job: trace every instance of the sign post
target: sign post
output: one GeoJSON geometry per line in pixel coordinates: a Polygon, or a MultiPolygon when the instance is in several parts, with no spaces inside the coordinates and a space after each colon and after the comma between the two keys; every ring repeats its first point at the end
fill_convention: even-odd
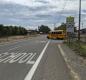
{"type": "Polygon", "coordinates": [[[74,21],[74,17],[69,16],[69,17],[66,18],[66,28],[67,32],[72,33],[74,33],[74,25],[75,25],[74,21]]]}
{"type": "Polygon", "coordinates": [[[74,36],[74,25],[75,27],[74,17],[69,16],[69,17],[66,18],[66,26],[67,38],[69,45],[71,41],[71,40],[74,36]]]}

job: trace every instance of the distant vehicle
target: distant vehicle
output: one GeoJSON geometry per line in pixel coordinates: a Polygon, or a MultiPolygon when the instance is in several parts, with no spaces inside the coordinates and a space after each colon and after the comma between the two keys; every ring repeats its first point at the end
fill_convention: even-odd
{"type": "Polygon", "coordinates": [[[65,39],[66,35],[67,34],[63,31],[65,30],[54,30],[56,31],[52,31],[48,34],[47,38],[50,39],[65,39]]]}

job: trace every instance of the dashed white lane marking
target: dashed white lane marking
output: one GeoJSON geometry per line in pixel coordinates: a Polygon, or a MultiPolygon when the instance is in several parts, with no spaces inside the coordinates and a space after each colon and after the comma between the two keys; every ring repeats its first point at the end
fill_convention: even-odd
{"type": "Polygon", "coordinates": [[[66,62],[68,67],[70,70],[72,77],[73,75],[74,80],[80,80],[79,76],[78,75],[72,68],[68,63],[68,59],[66,57],[65,53],[61,47],[61,45],[58,45],[59,51],[60,49],[61,54],[64,58],[65,62],[66,62]]]}
{"type": "Polygon", "coordinates": [[[40,62],[48,46],[50,42],[51,41],[48,41],[41,53],[40,55],[30,70],[26,76],[24,80],[31,80],[38,66],[38,65],[40,62]]]}

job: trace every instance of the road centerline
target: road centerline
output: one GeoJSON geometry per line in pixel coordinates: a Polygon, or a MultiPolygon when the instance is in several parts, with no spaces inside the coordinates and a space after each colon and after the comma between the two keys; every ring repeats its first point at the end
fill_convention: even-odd
{"type": "Polygon", "coordinates": [[[51,41],[48,41],[42,51],[35,63],[30,70],[26,76],[24,80],[31,80],[39,64],[47,48],[50,42],[51,41]]]}

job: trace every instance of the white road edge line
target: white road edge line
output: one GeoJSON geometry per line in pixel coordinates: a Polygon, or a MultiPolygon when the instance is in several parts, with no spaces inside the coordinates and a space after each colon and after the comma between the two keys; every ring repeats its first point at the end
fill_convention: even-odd
{"type": "Polygon", "coordinates": [[[66,63],[68,67],[69,68],[72,75],[74,79],[75,80],[80,80],[79,76],[78,75],[72,68],[68,63],[68,61],[66,57],[65,53],[62,48],[60,44],[59,43],[58,47],[62,56],[63,56],[66,63]]]}
{"type": "Polygon", "coordinates": [[[45,46],[40,55],[33,66],[32,67],[26,76],[24,80],[31,80],[39,64],[47,48],[50,42],[51,41],[48,41],[45,46]]]}

